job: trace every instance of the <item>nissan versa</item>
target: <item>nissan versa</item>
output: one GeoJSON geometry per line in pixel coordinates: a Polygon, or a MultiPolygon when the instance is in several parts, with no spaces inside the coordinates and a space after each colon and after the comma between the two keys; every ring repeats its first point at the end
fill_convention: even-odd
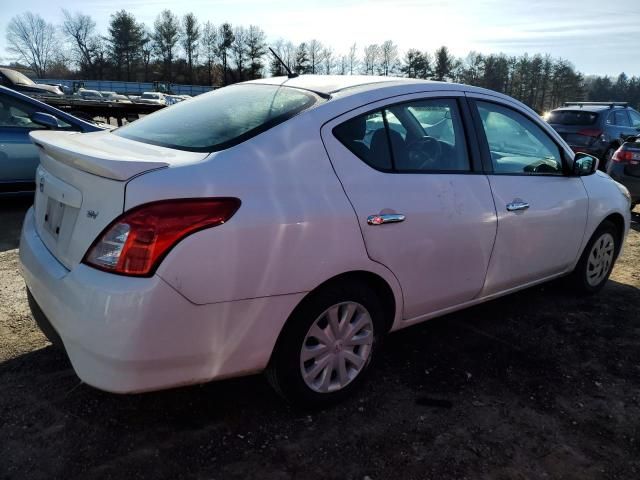
{"type": "Polygon", "coordinates": [[[586,293],[597,292],[607,280],[631,223],[629,191],[597,169],[597,159],[583,153],[574,154],[560,136],[528,107],[502,94],[463,85],[403,79],[344,76],[274,77],[230,86],[178,104],[116,130],[91,133],[37,131],[30,134],[40,153],[35,204],[27,213],[21,237],[20,258],[34,316],[50,339],[63,345],[79,377],[88,384],[112,392],[141,392],[266,371],[273,386],[289,400],[305,405],[325,405],[356,389],[386,333],[564,275],[570,278],[569,286],[586,293]]]}

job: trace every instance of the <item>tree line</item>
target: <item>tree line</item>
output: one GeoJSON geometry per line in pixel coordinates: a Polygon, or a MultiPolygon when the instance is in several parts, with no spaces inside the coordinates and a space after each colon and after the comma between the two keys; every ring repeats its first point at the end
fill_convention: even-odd
{"type": "Polygon", "coordinates": [[[584,77],[568,60],[540,54],[513,56],[472,52],[463,58],[455,57],[444,45],[433,52],[411,48],[401,55],[398,46],[391,40],[359,47],[355,42],[346,53],[337,54],[331,47],[315,39],[296,44],[279,38],[270,45],[282,60],[287,68],[269,53],[265,32],[258,26],[234,26],[227,22],[215,25],[209,21],[202,22],[192,13],[179,17],[170,10],[162,10],[150,27],[139,21],[124,9],[111,14],[107,32],[98,32],[91,15],[63,10],[63,21],[59,26],[49,23],[39,15],[28,12],[11,18],[6,33],[9,51],[15,55],[20,63],[32,69],[38,77],[57,78],[109,79],[132,81],[163,81],[221,86],[269,75],[284,75],[287,69],[300,74],[389,75],[457,82],[488,88],[517,98],[541,113],[570,100],[628,101],[640,108],[640,78],[621,74],[614,80],[607,76],[584,77]]]}

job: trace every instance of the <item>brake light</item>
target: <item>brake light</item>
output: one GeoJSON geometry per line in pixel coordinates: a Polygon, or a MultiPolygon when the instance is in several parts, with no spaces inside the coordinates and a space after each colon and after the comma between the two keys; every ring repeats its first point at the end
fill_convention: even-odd
{"type": "Polygon", "coordinates": [[[200,230],[223,224],[233,216],[242,203],[236,198],[209,198],[207,199],[181,199],[153,202],[136,207],[126,212],[111,223],[94,242],[84,257],[83,262],[96,268],[114,273],[133,276],[148,276],[152,274],[166,254],[181,240],[187,236],[200,230]]]}
{"type": "Polygon", "coordinates": [[[603,133],[602,130],[596,129],[583,129],[579,131],[578,130],[578,135],[582,135],[584,136],[596,138],[600,136],[603,133]]]}
{"type": "Polygon", "coordinates": [[[640,161],[640,152],[636,152],[627,150],[624,150],[620,148],[614,154],[611,159],[613,161],[617,163],[627,163],[638,164],[640,161]]]}

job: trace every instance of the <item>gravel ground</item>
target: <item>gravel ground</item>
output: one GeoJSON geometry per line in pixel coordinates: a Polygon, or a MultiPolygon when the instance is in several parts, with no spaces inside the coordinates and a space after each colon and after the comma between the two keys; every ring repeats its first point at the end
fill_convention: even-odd
{"type": "Polygon", "coordinates": [[[608,285],[597,297],[574,298],[559,281],[531,289],[390,335],[367,384],[354,398],[330,410],[311,414],[288,409],[259,376],[142,395],[114,396],[81,384],[63,355],[50,348],[30,317],[17,261],[17,237],[26,202],[5,202],[0,208],[0,478],[40,479],[177,478],[218,479],[226,478],[323,479],[341,478],[524,479],[640,478],[640,239],[640,214],[634,214],[634,228],[608,285]]]}

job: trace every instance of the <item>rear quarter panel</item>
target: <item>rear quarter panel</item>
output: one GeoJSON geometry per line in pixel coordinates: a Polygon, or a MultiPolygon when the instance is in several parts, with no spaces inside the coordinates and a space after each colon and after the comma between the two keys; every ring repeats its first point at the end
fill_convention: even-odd
{"type": "Polygon", "coordinates": [[[198,232],[183,240],[167,255],[156,273],[192,302],[201,304],[310,291],[326,280],[343,272],[362,270],[376,273],[389,283],[397,299],[397,308],[401,312],[401,296],[397,282],[391,272],[368,258],[354,212],[332,168],[320,138],[320,125],[313,113],[301,115],[229,150],[213,154],[209,160],[195,165],[158,170],[133,179],[127,186],[125,211],[139,204],[162,199],[196,197],[238,197],[243,203],[233,217],[223,225],[198,232]]]}

